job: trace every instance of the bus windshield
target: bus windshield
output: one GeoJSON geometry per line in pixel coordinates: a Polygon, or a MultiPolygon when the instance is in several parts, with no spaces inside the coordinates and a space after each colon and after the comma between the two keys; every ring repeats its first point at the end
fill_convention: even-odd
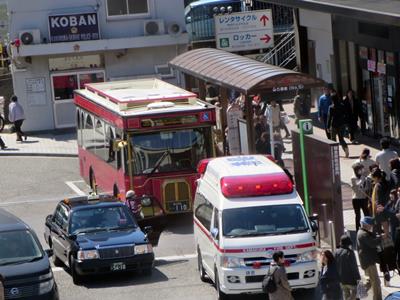
{"type": "Polygon", "coordinates": [[[199,160],[212,156],[211,127],[198,128],[169,131],[153,132],[133,135],[131,141],[133,150],[133,170],[135,175],[142,174],[164,173],[178,171],[195,171],[199,160]]]}

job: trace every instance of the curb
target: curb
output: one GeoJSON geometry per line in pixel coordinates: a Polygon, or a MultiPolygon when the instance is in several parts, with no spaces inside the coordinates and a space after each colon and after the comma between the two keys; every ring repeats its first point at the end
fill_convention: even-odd
{"type": "Polygon", "coordinates": [[[78,157],[78,154],[62,153],[35,153],[23,152],[25,153],[11,152],[7,153],[7,151],[1,152],[0,153],[0,157],[5,156],[9,157],[12,156],[16,156],[20,157],[24,156],[41,157],[67,157],[74,158],[78,157]]]}

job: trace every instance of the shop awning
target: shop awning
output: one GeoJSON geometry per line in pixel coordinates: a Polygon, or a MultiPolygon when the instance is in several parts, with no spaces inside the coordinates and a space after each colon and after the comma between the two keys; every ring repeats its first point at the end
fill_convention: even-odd
{"type": "Polygon", "coordinates": [[[324,85],[324,81],[314,78],[307,74],[301,73],[260,62],[249,58],[213,48],[202,48],[183,53],[170,61],[169,65],[173,68],[178,70],[184,73],[203,80],[207,82],[216,84],[222,87],[233,89],[246,95],[261,92],[284,91],[290,89],[315,87],[324,85]]]}

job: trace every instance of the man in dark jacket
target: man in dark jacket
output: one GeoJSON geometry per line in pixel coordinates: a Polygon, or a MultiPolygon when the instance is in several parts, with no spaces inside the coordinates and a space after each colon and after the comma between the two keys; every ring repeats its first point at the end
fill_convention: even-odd
{"type": "Polygon", "coordinates": [[[337,269],[339,275],[340,283],[342,288],[344,300],[356,300],[357,290],[357,282],[361,279],[359,272],[355,255],[351,248],[352,242],[349,236],[345,235],[341,236],[340,248],[335,251],[335,258],[337,269]]]}
{"type": "Polygon", "coordinates": [[[346,120],[345,109],[343,103],[339,99],[335,91],[331,94],[332,104],[329,106],[328,115],[327,127],[330,134],[330,139],[336,142],[336,136],[338,136],[340,145],[341,145],[345,153],[346,157],[349,157],[349,150],[347,144],[344,139],[344,135],[346,124],[346,120]]]}
{"type": "Polygon", "coordinates": [[[374,219],[366,215],[361,221],[361,229],[357,233],[357,245],[359,256],[360,263],[361,267],[365,272],[369,279],[368,285],[372,286],[373,292],[373,300],[382,300],[381,284],[378,273],[376,265],[378,261],[378,255],[377,248],[381,241],[375,237],[373,233],[374,219]]]}

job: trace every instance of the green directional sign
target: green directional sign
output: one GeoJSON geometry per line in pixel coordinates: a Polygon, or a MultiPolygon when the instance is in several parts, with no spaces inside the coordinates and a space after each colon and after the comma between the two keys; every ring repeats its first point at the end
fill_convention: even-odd
{"type": "Polygon", "coordinates": [[[304,135],[307,134],[311,134],[313,133],[313,129],[312,120],[310,119],[305,119],[303,120],[299,120],[300,138],[300,147],[301,161],[302,171],[303,183],[304,197],[304,201],[306,212],[307,212],[309,216],[311,214],[309,202],[308,184],[308,180],[306,166],[305,150],[304,135]]]}

